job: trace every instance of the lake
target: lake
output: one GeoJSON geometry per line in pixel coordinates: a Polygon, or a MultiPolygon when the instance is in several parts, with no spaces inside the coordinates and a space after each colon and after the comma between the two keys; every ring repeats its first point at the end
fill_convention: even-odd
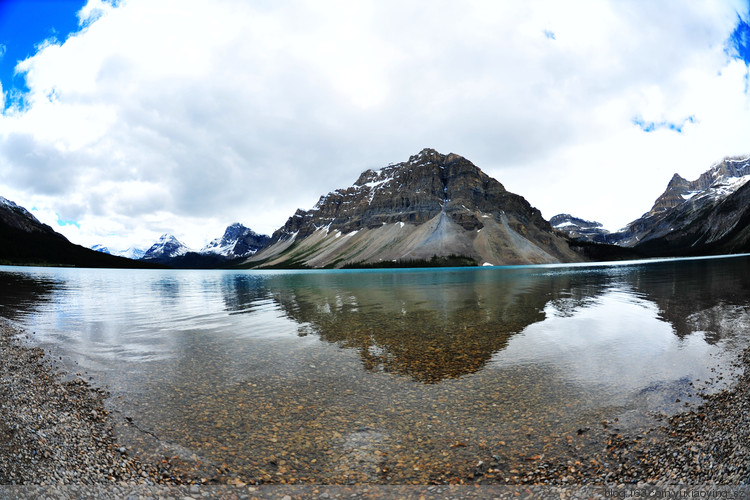
{"type": "Polygon", "coordinates": [[[369,483],[420,484],[471,477],[479,462],[490,463],[501,476],[521,474],[537,460],[568,460],[572,449],[597,451],[608,433],[633,433],[659,424],[661,418],[700,403],[700,393],[715,392],[733,381],[733,361],[747,345],[750,322],[750,256],[590,265],[407,270],[292,271],[118,270],[0,267],[0,314],[28,330],[31,344],[43,347],[72,374],[81,373],[95,385],[107,388],[120,439],[136,454],[146,457],[178,457],[195,467],[221,471],[264,482],[369,483]]]}

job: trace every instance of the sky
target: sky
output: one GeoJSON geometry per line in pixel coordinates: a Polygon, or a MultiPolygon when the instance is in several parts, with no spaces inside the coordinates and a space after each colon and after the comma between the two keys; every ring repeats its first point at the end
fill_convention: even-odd
{"type": "Polygon", "coordinates": [[[691,180],[726,156],[750,155],[750,2],[746,0],[633,0],[432,1],[390,0],[332,1],[158,0],[0,1],[0,195],[23,206],[77,244],[148,248],[162,233],[172,233],[194,249],[221,235],[227,225],[237,221],[269,235],[299,208],[310,209],[322,194],[352,185],[362,171],[404,161],[426,147],[462,155],[550,217],[561,212],[600,222],[614,231],[648,211],[675,172],[691,180]]]}

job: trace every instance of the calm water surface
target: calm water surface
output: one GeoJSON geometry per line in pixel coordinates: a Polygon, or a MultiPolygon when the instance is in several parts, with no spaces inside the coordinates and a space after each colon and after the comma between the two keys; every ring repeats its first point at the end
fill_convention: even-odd
{"type": "Polygon", "coordinates": [[[631,432],[655,423],[654,418],[700,402],[699,390],[712,391],[731,381],[731,366],[738,352],[747,345],[750,316],[750,256],[623,265],[380,271],[204,271],[96,270],[0,267],[0,314],[35,332],[30,341],[49,350],[74,372],[79,372],[112,391],[111,406],[119,418],[129,417],[142,433],[125,424],[117,427],[132,450],[146,456],[177,456],[248,478],[275,481],[419,483],[467,476],[480,459],[511,475],[535,456],[564,460],[573,441],[598,449],[597,432],[631,432]]]}

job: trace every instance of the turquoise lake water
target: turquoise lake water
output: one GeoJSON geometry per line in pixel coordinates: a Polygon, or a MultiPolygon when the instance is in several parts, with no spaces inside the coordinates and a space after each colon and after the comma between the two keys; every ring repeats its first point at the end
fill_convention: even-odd
{"type": "Polygon", "coordinates": [[[605,265],[421,270],[345,271],[178,271],[0,267],[0,315],[27,329],[31,343],[47,349],[70,373],[79,373],[112,393],[109,403],[116,418],[132,420],[133,426],[119,426],[122,441],[142,456],[173,456],[226,468],[241,477],[269,481],[419,483],[466,475],[478,462],[492,460],[510,476],[535,456],[564,459],[571,436],[592,436],[583,444],[595,449],[597,432],[633,432],[658,423],[658,419],[700,402],[699,391],[717,391],[732,381],[732,362],[747,345],[750,323],[750,256],[605,265]]]}

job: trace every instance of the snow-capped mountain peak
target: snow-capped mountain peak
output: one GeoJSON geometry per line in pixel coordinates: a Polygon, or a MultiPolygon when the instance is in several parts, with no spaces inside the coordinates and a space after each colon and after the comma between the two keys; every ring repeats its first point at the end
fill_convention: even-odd
{"type": "Polygon", "coordinates": [[[131,247],[125,250],[116,252],[116,255],[128,258],[135,260],[142,258],[145,254],[146,250],[139,248],[131,247]]]}
{"type": "Polygon", "coordinates": [[[131,247],[125,250],[113,250],[104,245],[100,244],[96,244],[91,247],[92,250],[112,255],[128,258],[133,260],[137,260],[143,257],[147,250],[140,249],[135,247],[131,247]]]}
{"type": "Polygon", "coordinates": [[[264,235],[259,235],[239,222],[235,222],[227,227],[222,237],[214,239],[201,249],[199,253],[206,254],[216,254],[231,258],[240,257],[246,257],[255,253],[270,239],[264,235]]]}
{"type": "Polygon", "coordinates": [[[149,248],[142,257],[144,260],[172,258],[184,255],[190,251],[190,248],[181,242],[174,236],[170,234],[163,234],[156,243],[149,248]]]}
{"type": "Polygon", "coordinates": [[[111,252],[108,247],[105,246],[100,244],[96,244],[91,247],[92,250],[107,254],[111,254],[111,252]]]}
{"type": "Polygon", "coordinates": [[[5,198],[0,195],[0,206],[4,206],[9,209],[18,214],[28,218],[37,223],[40,224],[42,223],[30,212],[25,208],[16,204],[16,203],[5,198]]]}
{"type": "Polygon", "coordinates": [[[674,174],[667,187],[666,191],[657,199],[652,208],[646,215],[650,216],[668,211],[688,200],[696,200],[707,197],[714,199],[724,198],[744,185],[745,179],[750,173],[750,156],[748,157],[739,157],[727,158],[715,164],[693,181],[688,181],[678,174],[674,174]]]}

